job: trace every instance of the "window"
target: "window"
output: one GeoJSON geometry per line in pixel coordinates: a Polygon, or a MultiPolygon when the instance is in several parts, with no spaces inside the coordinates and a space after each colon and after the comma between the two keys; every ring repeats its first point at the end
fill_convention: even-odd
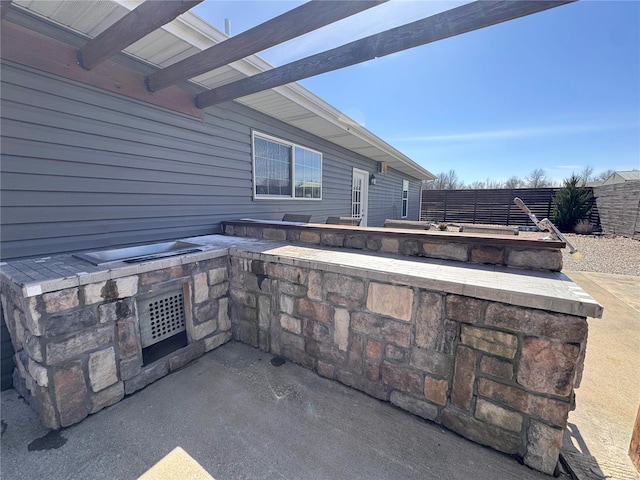
{"type": "Polygon", "coordinates": [[[401,217],[405,219],[408,215],[408,197],[409,183],[407,180],[403,180],[402,189],[402,213],[401,217]]]}
{"type": "Polygon", "coordinates": [[[253,138],[254,180],[254,198],[288,198],[318,200],[322,199],[322,154],[289,142],[260,134],[254,133],[253,138]]]}

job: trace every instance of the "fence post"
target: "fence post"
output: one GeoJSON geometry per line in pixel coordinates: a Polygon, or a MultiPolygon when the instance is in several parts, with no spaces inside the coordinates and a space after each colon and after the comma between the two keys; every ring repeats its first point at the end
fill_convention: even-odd
{"type": "Polygon", "coordinates": [[[473,222],[475,225],[477,206],[477,204],[478,190],[475,190],[474,193],[474,209],[473,222]]]}
{"type": "Polygon", "coordinates": [[[446,189],[445,191],[444,206],[443,217],[442,222],[446,222],[447,206],[448,192],[446,189]]]}

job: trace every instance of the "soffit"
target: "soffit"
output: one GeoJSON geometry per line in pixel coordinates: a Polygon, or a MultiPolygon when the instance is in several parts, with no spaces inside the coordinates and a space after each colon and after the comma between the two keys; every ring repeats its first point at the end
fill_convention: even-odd
{"type": "MultiPolygon", "coordinates": [[[[432,179],[433,175],[390,145],[297,83],[294,83],[244,97],[235,101],[379,162],[386,162],[390,167],[410,176],[421,179],[432,179]]],[[[164,67],[218,43],[227,38],[224,34],[192,13],[188,12],[129,46],[125,52],[157,67],[164,67]]],[[[95,0],[90,2],[66,0],[13,0],[14,3],[54,22],[93,38],[141,3],[141,0],[95,0]]],[[[272,65],[255,55],[196,77],[190,81],[209,89],[271,69],[272,65]]]]}

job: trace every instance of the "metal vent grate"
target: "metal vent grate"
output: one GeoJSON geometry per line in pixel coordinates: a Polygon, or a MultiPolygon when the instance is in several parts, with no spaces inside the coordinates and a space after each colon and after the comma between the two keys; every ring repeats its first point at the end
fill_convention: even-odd
{"type": "Polygon", "coordinates": [[[138,301],[138,309],[141,339],[141,343],[143,348],[150,346],[185,330],[184,300],[182,290],[178,291],[166,292],[147,299],[142,299],[138,301]]]}

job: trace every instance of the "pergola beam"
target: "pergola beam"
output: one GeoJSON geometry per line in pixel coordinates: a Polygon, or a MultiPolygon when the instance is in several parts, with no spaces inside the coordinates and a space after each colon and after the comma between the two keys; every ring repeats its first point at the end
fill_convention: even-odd
{"type": "Polygon", "coordinates": [[[314,0],[309,2],[203,51],[149,75],[146,80],[147,90],[157,91],[179,82],[205,73],[307,33],[385,2],[389,0],[333,1],[314,0]]]}
{"type": "Polygon", "coordinates": [[[200,109],[335,70],[401,51],[504,22],[576,1],[577,0],[521,0],[487,1],[483,0],[467,4],[406,25],[385,31],[259,74],[206,91],[196,96],[196,104],[200,109]]]}
{"type": "Polygon", "coordinates": [[[147,0],[83,46],[78,52],[78,62],[83,68],[90,70],[98,64],[111,57],[150,33],[173,20],[180,15],[203,1],[204,0],[147,0]]]}

